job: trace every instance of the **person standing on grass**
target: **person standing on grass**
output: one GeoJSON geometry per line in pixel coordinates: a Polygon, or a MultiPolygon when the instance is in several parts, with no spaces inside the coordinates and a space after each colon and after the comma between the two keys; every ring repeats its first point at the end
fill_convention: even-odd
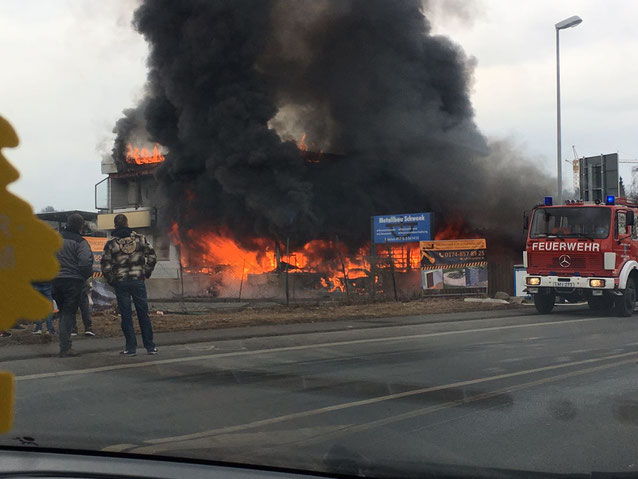
{"type": "Polygon", "coordinates": [[[83,285],[92,274],[93,254],[87,241],[80,235],[85,224],[82,216],[76,213],[68,216],[66,229],[61,233],[63,240],[63,247],[56,253],[61,269],[53,282],[52,295],[58,306],[60,312],[59,329],[60,357],[67,357],[78,356],[72,349],[71,335],[76,321],[76,314],[80,303],[83,285]]]}
{"type": "Polygon", "coordinates": [[[114,288],[121,317],[121,326],[126,342],[124,350],[119,353],[125,356],[136,356],[137,340],[133,325],[132,316],[131,297],[135,306],[144,346],[148,354],[155,355],[158,351],[153,341],[153,332],[148,310],[147,294],[145,280],[150,278],[156,263],[156,253],[144,235],[134,232],[128,225],[128,220],[125,214],[117,214],[114,219],[115,228],[112,234],[113,238],[105,244],[101,262],[101,267],[104,278],[114,288]]]}

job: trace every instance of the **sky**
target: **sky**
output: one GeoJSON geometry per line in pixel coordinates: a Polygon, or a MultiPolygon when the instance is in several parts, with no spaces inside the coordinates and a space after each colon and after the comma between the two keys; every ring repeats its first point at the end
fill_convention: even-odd
{"type": "MultiPolygon", "coordinates": [[[[552,175],[556,174],[556,62],[554,23],[576,14],[584,20],[578,27],[561,31],[562,159],[573,160],[572,144],[580,157],[617,152],[621,159],[638,159],[638,94],[634,86],[638,77],[638,15],[638,2],[631,0],[479,0],[430,0],[428,10],[434,33],[448,36],[476,61],[472,89],[472,99],[479,128],[488,139],[507,139],[533,163],[552,175]]],[[[142,95],[146,74],[145,60],[149,48],[129,23],[138,0],[28,0],[0,0],[0,114],[12,123],[22,142],[18,148],[4,150],[4,155],[21,171],[21,178],[9,189],[31,203],[36,212],[49,205],[58,210],[94,210],[94,185],[104,178],[100,170],[101,159],[110,152],[113,139],[112,128],[124,108],[133,106],[142,95]]],[[[566,188],[572,188],[571,165],[563,161],[563,180],[566,188]]],[[[631,183],[631,164],[623,164],[620,171],[628,187],[631,183]]]]}

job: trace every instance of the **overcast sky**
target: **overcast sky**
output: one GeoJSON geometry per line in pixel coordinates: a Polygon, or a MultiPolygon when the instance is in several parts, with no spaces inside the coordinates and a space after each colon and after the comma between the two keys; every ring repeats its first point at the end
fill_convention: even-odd
{"type": "MultiPolygon", "coordinates": [[[[562,107],[563,117],[563,159],[572,159],[571,145],[575,145],[580,157],[619,151],[621,159],[638,159],[638,93],[635,86],[638,75],[638,2],[631,0],[478,0],[472,3],[461,0],[438,0],[430,15],[435,32],[449,36],[477,61],[472,96],[478,126],[488,138],[510,138],[533,163],[556,175],[555,23],[574,14],[583,17],[582,25],[561,32],[562,107]]],[[[57,209],[94,209],[94,184],[101,180],[100,160],[111,149],[113,125],[125,108],[133,105],[140,96],[145,78],[146,44],[129,26],[136,0],[0,0],[0,72],[0,113],[14,125],[22,142],[19,148],[3,152],[22,173],[21,179],[10,188],[39,210],[50,204],[57,209]]],[[[571,166],[564,162],[564,185],[571,187],[571,166]]],[[[631,164],[620,169],[627,185],[631,184],[631,164]]]]}

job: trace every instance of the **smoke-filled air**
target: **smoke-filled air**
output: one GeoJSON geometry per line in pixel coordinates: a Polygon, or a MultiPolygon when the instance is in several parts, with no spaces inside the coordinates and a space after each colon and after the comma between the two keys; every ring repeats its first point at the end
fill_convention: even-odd
{"type": "Polygon", "coordinates": [[[339,237],[351,247],[362,245],[369,237],[370,215],[432,211],[440,218],[461,217],[467,225],[520,237],[522,212],[551,189],[550,179],[503,143],[490,144],[476,126],[470,94],[475,61],[449,38],[433,35],[420,0],[181,0],[147,0],[135,11],[133,24],[150,44],[146,96],[136,107],[126,110],[115,128],[114,160],[123,168],[127,144],[160,145],[165,159],[156,172],[160,185],[156,198],[167,226],[178,224],[181,232],[191,229],[220,232],[247,246],[261,238],[288,239],[297,246],[312,240],[339,237]]]}

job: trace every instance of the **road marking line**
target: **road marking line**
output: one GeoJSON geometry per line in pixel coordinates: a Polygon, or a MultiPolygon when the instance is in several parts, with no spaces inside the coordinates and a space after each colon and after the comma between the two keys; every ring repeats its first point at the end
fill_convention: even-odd
{"type": "MultiPolygon", "coordinates": [[[[617,362],[598,366],[577,371],[573,371],[512,386],[489,392],[412,411],[362,424],[344,426],[328,433],[303,440],[296,441],[295,444],[302,444],[306,445],[324,442],[331,439],[360,432],[377,427],[432,413],[462,405],[494,397],[539,385],[623,365],[634,363],[636,359],[632,358],[617,362]]],[[[151,446],[140,446],[129,448],[126,452],[154,454],[171,450],[170,444],[209,437],[236,431],[225,431],[229,428],[221,428],[219,434],[210,434],[185,440],[164,441],[154,440],[144,441],[151,446]],[[165,447],[161,447],[163,443],[169,443],[165,447]]],[[[449,422],[460,418],[454,418],[443,422],[449,422]]]]}
{"type": "Polygon", "coordinates": [[[134,444],[117,444],[115,445],[109,446],[102,449],[101,450],[101,451],[110,452],[121,452],[127,449],[131,449],[137,446],[134,444]]]}
{"type": "Polygon", "coordinates": [[[299,443],[308,444],[319,443],[333,438],[356,433],[397,422],[455,407],[461,405],[486,399],[544,384],[585,374],[628,364],[635,363],[635,359],[630,359],[613,363],[571,372],[516,385],[485,393],[479,394],[474,396],[416,410],[353,426],[345,426],[340,430],[329,433],[324,436],[302,441],[299,443]]]}
{"type": "Polygon", "coordinates": [[[24,381],[57,377],[73,376],[103,372],[182,363],[222,358],[295,351],[348,345],[377,343],[419,339],[473,333],[544,326],[552,326],[603,320],[609,318],[595,317],[563,321],[557,321],[500,326],[428,333],[389,337],[373,338],[301,345],[248,351],[241,351],[193,356],[178,358],[113,365],[75,370],[71,370],[16,376],[15,381],[24,381]]]}
{"type": "MultiPolygon", "coordinates": [[[[343,426],[338,429],[306,439],[300,439],[294,442],[295,446],[317,444],[390,424],[456,407],[532,387],[593,372],[627,364],[635,363],[635,358],[618,362],[566,373],[488,392],[404,413],[361,424],[343,426]]],[[[131,449],[126,452],[153,454],[173,450],[169,447],[143,446],[131,449]]],[[[471,413],[412,430],[416,431],[462,419],[472,414],[471,413]]],[[[274,450],[279,446],[273,445],[260,449],[260,453],[274,450]]],[[[242,459],[242,455],[237,457],[238,461],[242,459]]]]}
{"type": "Polygon", "coordinates": [[[627,353],[560,364],[475,379],[424,388],[367,399],[339,404],[275,417],[238,425],[230,426],[188,434],[144,441],[148,444],[158,444],[195,439],[208,436],[240,431],[258,427],[270,425],[290,420],[309,417],[331,412],[398,399],[448,389],[462,387],[521,376],[599,362],[616,359],[634,357],[626,362],[636,361],[638,351],[627,353]]]}

